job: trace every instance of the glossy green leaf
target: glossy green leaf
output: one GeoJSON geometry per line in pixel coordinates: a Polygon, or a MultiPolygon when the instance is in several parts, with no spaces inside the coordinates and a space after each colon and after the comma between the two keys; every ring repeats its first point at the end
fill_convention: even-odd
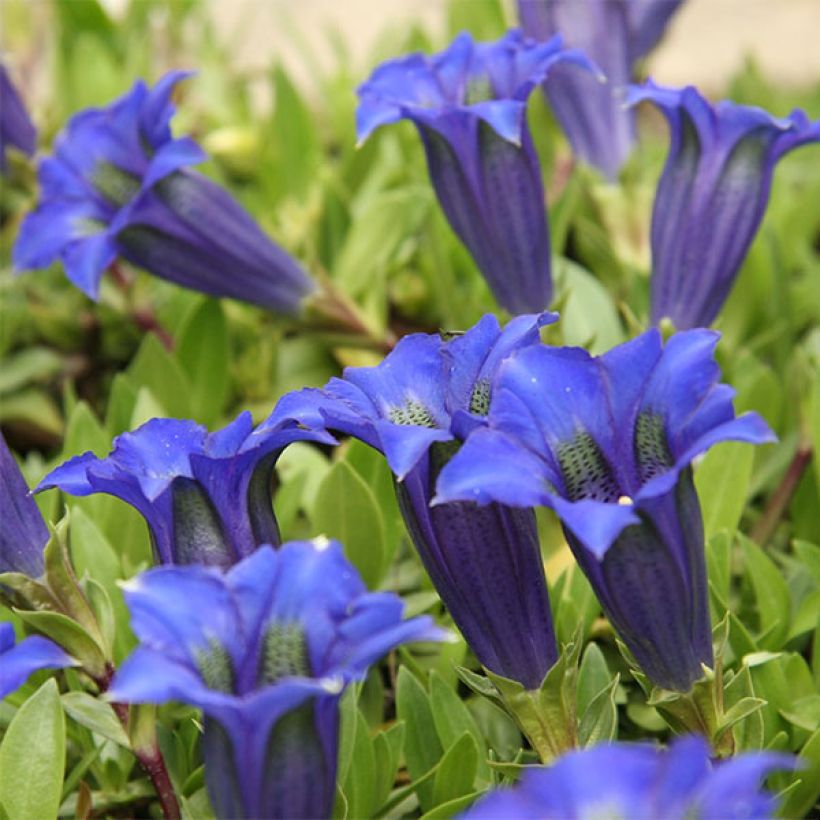
{"type": "Polygon", "coordinates": [[[56,817],[59,806],[65,766],[65,722],[57,686],[54,679],[49,679],[20,708],[8,728],[0,746],[0,806],[11,820],[43,820],[56,817]]]}

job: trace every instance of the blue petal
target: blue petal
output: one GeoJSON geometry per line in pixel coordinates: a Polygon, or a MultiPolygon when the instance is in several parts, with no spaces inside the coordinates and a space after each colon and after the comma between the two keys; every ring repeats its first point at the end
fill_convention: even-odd
{"type": "Polygon", "coordinates": [[[3,623],[0,627],[0,700],[24,684],[30,675],[41,669],[57,669],[77,665],[76,661],[69,656],[53,642],[40,636],[29,637],[12,646],[14,634],[12,625],[3,623]]]}
{"type": "Polygon", "coordinates": [[[178,83],[194,75],[196,71],[184,70],[167,72],[147,94],[140,110],[139,119],[141,133],[152,147],[157,148],[171,139],[169,123],[175,112],[171,99],[173,93],[178,83]]]}
{"type": "Polygon", "coordinates": [[[184,137],[162,145],[153,156],[141,184],[146,188],[150,187],[180,168],[204,162],[207,158],[207,154],[203,150],[194,140],[188,137],[184,137]]]}
{"type": "Polygon", "coordinates": [[[62,254],[66,275],[79,289],[92,299],[98,298],[100,280],[107,269],[115,260],[118,255],[117,245],[106,231],[74,242],[66,247],[62,254]]]}
{"type": "Polygon", "coordinates": [[[36,149],[37,132],[27,112],[22,99],[11,81],[5,66],[0,63],[0,171],[6,171],[6,147],[11,146],[28,155],[32,155],[36,149]]]}

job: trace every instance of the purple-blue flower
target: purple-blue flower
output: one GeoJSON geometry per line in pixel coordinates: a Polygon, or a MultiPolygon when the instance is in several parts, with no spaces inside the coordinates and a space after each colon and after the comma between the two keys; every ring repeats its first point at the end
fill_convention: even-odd
{"type": "Polygon", "coordinates": [[[568,44],[584,51],[600,68],[606,77],[604,82],[571,64],[557,66],[542,83],[545,93],[576,154],[600,170],[610,179],[615,179],[635,141],[635,115],[624,107],[628,84],[632,81],[635,63],[651,50],[662,36],[667,23],[683,0],[518,0],[519,19],[526,34],[539,40],[546,40],[559,32],[568,44]]]}
{"type": "Polygon", "coordinates": [[[5,174],[7,170],[7,149],[11,147],[29,156],[33,155],[36,148],[37,132],[28,114],[22,99],[11,81],[6,67],[0,62],[0,174],[5,174]]]}
{"type": "Polygon", "coordinates": [[[532,90],[558,64],[573,63],[580,70],[591,71],[591,64],[579,53],[563,49],[560,37],[541,44],[524,37],[519,31],[511,31],[495,43],[475,43],[469,34],[462,33],[443,53],[430,57],[418,53],[381,64],[358,90],[357,133],[361,142],[380,126],[407,118],[417,126],[425,149],[432,184],[452,228],[470,252],[499,304],[513,314],[544,310],[552,298],[549,234],[541,170],[526,120],[526,104],[532,90]]]}
{"type": "Polygon", "coordinates": [[[175,85],[190,74],[186,72],[170,72],[150,90],[141,80],[125,95],[103,109],[88,109],[74,116],[55,142],[55,155],[44,160],[39,167],[41,198],[38,208],[25,219],[13,250],[14,266],[20,270],[41,268],[61,259],[69,279],[91,298],[97,299],[100,280],[106,269],[119,257],[162,278],[207,294],[244,300],[283,314],[296,314],[315,286],[296,261],[270,240],[234,198],[211,180],[186,168],[207,158],[199,146],[189,137],[173,138],[169,124],[174,112],[171,97],[175,85]]]}
{"type": "Polygon", "coordinates": [[[794,759],[788,755],[773,753],[746,753],[722,762],[711,763],[708,743],[702,738],[692,735],[679,738],[666,749],[640,744],[615,743],[566,754],[551,766],[528,768],[517,787],[494,790],[461,816],[473,820],[571,820],[596,817],[627,818],[637,820],[766,820],[775,816],[778,800],[761,785],[765,777],[776,769],[794,769],[794,759]]]}
{"type": "Polygon", "coordinates": [[[659,332],[653,329],[597,358],[580,349],[533,346],[517,352],[502,364],[496,379],[487,426],[477,427],[438,477],[438,503],[473,500],[480,504],[497,503],[520,507],[549,506],[559,515],[569,544],[609,618],[649,679],[660,687],[685,692],[702,676],[701,664],[713,665],[702,521],[690,465],[694,457],[725,439],[761,443],[774,440],[771,431],[756,413],[734,416],[731,387],[718,383],[720,372],[713,354],[719,334],[701,329],[676,334],[663,347],[659,332]]]}
{"type": "Polygon", "coordinates": [[[278,420],[275,411],[263,433],[254,430],[250,413],[244,411],[229,425],[213,434],[192,421],[173,419],[153,419],[132,432],[116,437],[112,452],[102,460],[89,452],[71,459],[45,476],[35,491],[56,488],[78,497],[103,492],[117,497],[139,510],[148,524],[157,559],[162,563],[186,564],[197,563],[227,567],[254,551],[259,544],[281,542],[271,503],[271,479],[276,460],[286,446],[295,441],[335,442],[328,433],[303,429],[291,419],[278,420]]]}
{"type": "Polygon", "coordinates": [[[802,111],[796,110],[786,118],[775,118],[763,109],[735,104],[727,100],[711,104],[693,87],[675,89],[662,87],[650,82],[630,90],[629,100],[632,105],[645,100],[657,106],[665,115],[670,127],[670,151],[657,189],[652,216],[651,241],[652,252],[651,317],[655,324],[667,316],[678,329],[709,326],[717,316],[730,291],[766,210],[775,165],[784,154],[801,145],[820,141],[820,121],[810,122],[802,111]]]}
{"type": "Polygon", "coordinates": [[[39,578],[44,572],[43,551],[49,537],[48,529],[30,492],[27,484],[3,437],[0,432],[0,572],[17,572],[33,578],[39,578]]]}
{"type": "Polygon", "coordinates": [[[444,635],[427,616],[402,621],[403,602],[393,593],[369,593],[353,567],[346,560],[338,541],[289,542],[276,551],[265,545],[224,574],[210,567],[164,567],[148,571],[126,585],[125,596],[140,645],[121,667],[108,694],[115,702],[160,703],[175,700],[196,706],[206,714],[203,744],[206,785],[219,818],[329,818],[334,800],[338,745],[339,697],[348,683],[364,679],[369,666],[395,647],[406,642],[440,640],[444,635]]]}
{"type": "Polygon", "coordinates": [[[0,622],[0,701],[24,684],[30,675],[42,669],[58,669],[76,665],[75,661],[53,642],[38,635],[28,637],[15,644],[15,636],[13,624],[6,622],[0,622]]]}
{"type": "Polygon", "coordinates": [[[536,689],[558,656],[533,511],[494,504],[482,508],[470,502],[430,507],[437,474],[470,430],[483,422],[488,407],[495,373],[503,359],[515,350],[540,344],[539,327],[556,319],[554,313],[516,317],[502,331],[495,317],[488,315],[466,333],[444,343],[438,335],[415,334],[405,337],[377,367],[346,368],[343,379],[332,379],[323,390],[305,390],[285,397],[277,410],[283,418],[291,414],[308,427],[327,428],[357,437],[384,454],[394,475],[397,494],[404,521],[432,581],[455,622],[481,663],[491,671],[522,683],[528,689],[536,689]]]}

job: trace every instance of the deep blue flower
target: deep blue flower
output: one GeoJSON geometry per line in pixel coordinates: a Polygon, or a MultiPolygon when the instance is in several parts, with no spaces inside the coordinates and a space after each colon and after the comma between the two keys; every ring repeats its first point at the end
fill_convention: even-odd
{"type": "Polygon", "coordinates": [[[17,572],[33,578],[40,577],[44,573],[43,550],[49,538],[49,532],[36,504],[30,494],[28,486],[1,433],[0,434],[0,572],[17,572]]]}
{"type": "Polygon", "coordinates": [[[711,325],[728,295],[766,210],[775,164],[786,153],[803,144],[820,141],[820,121],[810,122],[802,111],[796,110],[787,118],[775,118],[764,110],[727,101],[711,104],[693,87],[672,90],[650,82],[630,90],[629,102],[650,101],[664,113],[670,125],[670,150],[654,201],[651,235],[652,257],[651,300],[652,321],[656,323],[668,316],[678,329],[711,325]]]}
{"type": "Polygon", "coordinates": [[[476,428],[439,477],[437,500],[552,507],[561,519],[567,540],[607,614],[649,679],[660,687],[685,692],[702,674],[701,664],[713,665],[702,521],[690,465],[694,457],[720,441],[733,440],[760,443],[774,440],[764,421],[752,412],[735,418],[731,387],[718,383],[720,372],[712,354],[719,335],[702,329],[675,334],[664,347],[658,330],[651,330],[597,358],[580,349],[536,346],[519,351],[500,365],[487,425],[476,428]]]}
{"type": "Polygon", "coordinates": [[[778,800],[761,786],[761,781],[773,770],[794,768],[794,759],[788,755],[772,753],[747,753],[712,765],[708,743],[698,736],[686,736],[675,740],[667,750],[647,745],[617,743],[569,753],[550,766],[528,768],[517,787],[497,790],[481,800],[463,816],[472,820],[524,820],[529,817],[544,820],[566,820],[597,817],[628,818],[632,820],[764,820],[774,817],[778,800]]]}
{"type": "Polygon", "coordinates": [[[364,679],[369,666],[394,647],[410,641],[440,640],[444,635],[427,616],[402,621],[403,603],[393,593],[368,593],[358,574],[344,557],[340,543],[327,541],[290,542],[276,551],[265,545],[225,574],[206,567],[162,567],[143,574],[125,586],[125,596],[140,645],[119,670],[108,696],[118,702],[163,703],[173,699],[201,708],[206,716],[203,743],[206,785],[219,818],[329,818],[335,791],[340,693],[349,682],[364,679]]]}
{"type": "Polygon", "coordinates": [[[606,77],[605,83],[572,65],[557,66],[544,81],[543,88],[553,109],[575,152],[583,159],[600,170],[610,179],[614,179],[635,143],[635,115],[623,106],[636,62],[650,51],[661,37],[668,21],[681,4],[683,0],[518,0],[519,19],[526,34],[539,40],[546,40],[559,32],[569,45],[582,49],[601,69],[606,77]]]}
{"type": "Polygon", "coordinates": [[[37,133],[18,92],[13,85],[7,71],[6,67],[0,62],[0,173],[5,174],[7,170],[7,162],[6,151],[10,146],[29,156],[35,154],[37,133]]]}
{"type": "Polygon", "coordinates": [[[191,421],[172,419],[153,419],[134,431],[116,437],[112,452],[101,460],[90,452],[73,458],[48,474],[36,488],[36,492],[55,487],[73,495],[84,496],[101,492],[116,496],[139,510],[148,524],[157,558],[161,563],[201,563],[226,567],[252,552],[261,543],[279,544],[279,530],[271,507],[270,482],[276,459],[289,443],[306,440],[333,443],[334,439],[326,433],[306,431],[290,420],[279,421],[275,412],[263,434],[254,430],[250,413],[244,412],[228,426],[213,434],[191,421]]]}
{"type": "Polygon", "coordinates": [[[332,379],[323,390],[305,390],[284,398],[278,410],[283,417],[290,413],[308,427],[327,427],[356,437],[382,452],[395,476],[397,494],[406,526],[435,587],[471,648],[486,668],[536,689],[557,657],[546,584],[533,512],[494,504],[482,508],[470,503],[453,503],[430,509],[436,476],[468,431],[482,422],[489,403],[494,375],[501,361],[514,350],[539,344],[539,327],[555,319],[554,314],[516,317],[502,331],[494,317],[488,315],[463,335],[445,343],[436,335],[416,334],[405,337],[378,367],[345,369],[344,379],[332,379]]]}
{"type": "Polygon", "coordinates": [[[418,127],[425,149],[431,179],[440,203],[452,227],[472,255],[499,304],[512,313],[525,313],[545,309],[551,301],[550,243],[541,170],[526,120],[526,102],[532,90],[558,64],[572,63],[587,71],[592,67],[580,53],[564,50],[559,37],[541,45],[513,30],[495,43],[475,43],[467,33],[459,35],[445,51],[432,57],[416,54],[382,64],[358,90],[357,133],[361,142],[379,126],[408,118],[418,127]]]}
{"type": "Polygon", "coordinates": [[[44,669],[57,669],[75,665],[75,661],[53,642],[41,636],[32,636],[25,638],[15,645],[15,635],[13,625],[7,622],[0,622],[0,700],[22,686],[30,675],[36,671],[44,669]]]}
{"type": "Polygon", "coordinates": [[[40,163],[41,200],[37,209],[24,220],[12,254],[15,267],[21,270],[45,267],[60,258],[71,281],[92,298],[97,298],[100,279],[110,264],[120,257],[162,278],[204,293],[244,300],[284,314],[295,314],[315,286],[296,261],[270,240],[234,198],[214,182],[186,168],[207,158],[191,137],[172,138],[169,123],[175,111],[170,99],[175,86],[188,72],[170,72],[150,91],[142,81],[106,108],[86,110],[74,116],[55,143],[56,154],[40,163]]]}

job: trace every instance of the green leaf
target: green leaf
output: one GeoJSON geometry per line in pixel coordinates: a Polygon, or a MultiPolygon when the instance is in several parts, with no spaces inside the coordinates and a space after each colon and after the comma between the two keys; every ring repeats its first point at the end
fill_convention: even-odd
{"type": "Polygon", "coordinates": [[[404,742],[405,732],[405,726],[404,722],[398,722],[387,729],[377,734],[373,741],[376,770],[376,807],[383,805],[391,790],[400,765],[404,742]]]}
{"type": "Polygon", "coordinates": [[[612,678],[605,659],[597,643],[592,642],[587,645],[579,668],[577,702],[578,715],[583,715],[594,698],[610,684],[612,678]]]}
{"type": "Polygon", "coordinates": [[[313,524],[317,532],[341,541],[347,557],[359,571],[368,587],[372,589],[377,587],[384,573],[384,527],[380,509],[373,493],[361,478],[345,461],[341,460],[333,465],[320,486],[317,496],[313,519],[313,524]]]}
{"type": "Polygon", "coordinates": [[[81,454],[90,451],[99,457],[103,457],[110,451],[111,439],[90,408],[85,402],[79,402],[75,407],[69,418],[63,447],[63,455],[67,457],[81,454]]]}
{"type": "Polygon", "coordinates": [[[800,783],[794,790],[790,792],[785,802],[780,808],[779,815],[783,817],[794,818],[807,816],[820,795],[820,730],[816,730],[807,741],[799,753],[798,761],[804,766],[795,772],[795,776],[800,779],[800,783]]]}
{"type": "MultiPolygon", "coordinates": [[[[406,734],[404,750],[408,770],[413,781],[417,780],[434,767],[442,756],[443,751],[436,729],[428,696],[423,687],[407,668],[403,666],[399,669],[397,682],[396,705],[398,718],[404,722],[406,727],[406,734]]],[[[433,783],[425,782],[418,790],[419,802],[425,810],[433,806],[433,783]]]]}
{"type": "Polygon", "coordinates": [[[466,809],[470,807],[485,792],[481,791],[475,791],[461,796],[438,805],[421,816],[420,820],[435,820],[453,817],[460,814],[466,809]]]}
{"type": "Polygon", "coordinates": [[[11,820],[43,820],[56,817],[60,802],[65,763],[65,722],[55,679],[49,679],[20,708],[6,731],[0,750],[0,806],[11,820]]]}
{"type": "Polygon", "coordinates": [[[376,765],[373,742],[370,737],[368,725],[361,712],[357,710],[356,729],[351,762],[343,789],[344,794],[348,803],[348,816],[352,818],[361,817],[370,817],[375,809],[376,787],[376,765]]]}
{"type": "Polygon", "coordinates": [[[105,426],[110,436],[115,436],[131,429],[131,423],[137,399],[138,390],[125,373],[121,372],[115,375],[111,385],[105,417],[105,426]]]}
{"type": "Polygon", "coordinates": [[[474,738],[469,731],[465,731],[448,749],[444,755],[438,767],[433,786],[433,805],[437,806],[474,791],[479,755],[479,751],[474,738]]]}
{"type": "Polygon", "coordinates": [[[789,628],[791,601],[788,586],[777,566],[765,553],[762,549],[749,539],[741,535],[740,542],[744,557],[746,571],[754,591],[762,636],[757,640],[762,649],[776,650],[780,648],[789,628]]]}
{"type": "Polygon", "coordinates": [[[180,418],[190,417],[191,407],[191,387],[188,379],[182,368],[162,344],[155,334],[147,333],[127,372],[130,379],[136,388],[147,387],[165,411],[165,415],[180,418]]]}
{"type": "Polygon", "coordinates": [[[63,694],[61,699],[64,710],[73,720],[90,730],[126,748],[130,748],[128,736],[110,704],[83,692],[76,691],[63,694]]]}
{"type": "Polygon", "coordinates": [[[479,754],[477,769],[480,785],[489,785],[491,781],[490,771],[486,761],[487,751],[484,738],[465,703],[460,699],[456,693],[434,670],[430,677],[430,703],[435,727],[443,748],[449,748],[464,732],[468,732],[475,742],[479,754]]]}
{"type": "Polygon", "coordinates": [[[820,694],[812,694],[795,700],[788,710],[781,710],[780,714],[791,723],[810,732],[812,732],[820,728],[820,694]]]}
{"type": "Polygon", "coordinates": [[[593,622],[600,612],[600,606],[588,581],[574,561],[562,574],[560,593],[556,599],[553,595],[555,611],[555,631],[559,644],[570,643],[581,624],[583,632],[582,637],[587,635],[593,622]]]}
{"type": "Polygon", "coordinates": [[[706,554],[710,592],[716,615],[721,619],[728,608],[731,583],[731,560],[732,536],[726,531],[720,531],[708,539],[706,546],[706,554]]]}
{"type": "Polygon", "coordinates": [[[737,442],[724,442],[715,446],[707,453],[695,472],[695,485],[702,507],[705,536],[708,540],[715,534],[724,529],[731,533],[737,530],[745,504],[752,472],[754,453],[753,445],[737,442]]]}
{"type": "Polygon", "coordinates": [[[188,377],[190,388],[189,402],[193,418],[207,426],[212,426],[220,417],[230,389],[229,359],[230,353],[228,327],[220,302],[214,299],[205,299],[194,306],[183,321],[177,338],[176,358],[188,377]]]}
{"type": "Polygon", "coordinates": [[[46,381],[61,370],[62,362],[60,356],[50,349],[43,347],[30,347],[3,358],[0,370],[0,394],[5,394],[18,389],[29,383],[39,381],[46,381]]]}
{"type": "Polygon", "coordinates": [[[620,676],[616,674],[592,700],[584,712],[579,722],[578,734],[581,747],[591,746],[604,742],[610,742],[616,738],[618,725],[617,707],[615,701],[615,697],[620,676]]]}

